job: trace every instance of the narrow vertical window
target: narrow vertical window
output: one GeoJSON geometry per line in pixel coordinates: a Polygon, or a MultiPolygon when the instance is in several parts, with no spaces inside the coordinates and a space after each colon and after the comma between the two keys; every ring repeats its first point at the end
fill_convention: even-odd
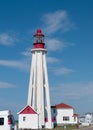
{"type": "Polygon", "coordinates": [[[26,117],[23,117],[23,121],[26,121],[26,117]]]}

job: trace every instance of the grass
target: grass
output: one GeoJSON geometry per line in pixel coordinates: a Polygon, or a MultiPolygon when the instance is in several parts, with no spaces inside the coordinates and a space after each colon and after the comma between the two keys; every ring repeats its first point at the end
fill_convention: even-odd
{"type": "MultiPolygon", "coordinates": [[[[54,128],[50,130],[73,130],[77,129],[77,126],[75,125],[66,125],[65,127],[63,126],[57,126],[54,128]]],[[[51,129],[46,129],[42,128],[44,129],[37,129],[40,130],[49,130],[51,129]]],[[[31,129],[23,129],[26,130],[33,130],[31,129]]]]}
{"type": "MultiPolygon", "coordinates": [[[[77,128],[76,125],[67,125],[65,126],[58,126],[52,129],[53,130],[75,130],[77,128]]],[[[45,129],[48,130],[50,129],[45,129]]]]}

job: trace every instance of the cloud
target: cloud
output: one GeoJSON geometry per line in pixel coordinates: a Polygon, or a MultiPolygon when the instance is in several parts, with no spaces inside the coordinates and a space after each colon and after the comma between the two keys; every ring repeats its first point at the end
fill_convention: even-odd
{"type": "Polygon", "coordinates": [[[22,63],[20,61],[16,61],[6,60],[0,60],[0,65],[13,67],[20,67],[18,68],[22,67],[22,63]]]}
{"type": "MultiPolygon", "coordinates": [[[[47,56],[46,59],[48,63],[51,63],[60,62],[58,58],[54,57],[47,56]]],[[[20,53],[22,54],[22,55],[30,58],[32,56],[31,52],[31,48],[30,48],[25,51],[20,53]]]]}
{"type": "Polygon", "coordinates": [[[92,90],[93,86],[93,81],[87,81],[85,82],[79,82],[67,83],[61,84],[63,85],[60,84],[61,87],[62,85],[64,89],[65,86],[67,92],[75,92],[73,93],[77,95],[78,94],[80,96],[85,96],[83,95],[89,96],[87,95],[93,94],[93,88],[92,90]]]}
{"type": "Polygon", "coordinates": [[[5,82],[0,82],[0,88],[14,88],[15,86],[15,85],[5,82]]]}
{"type": "Polygon", "coordinates": [[[64,75],[69,74],[75,71],[72,71],[74,70],[64,67],[60,68],[57,68],[53,70],[56,75],[64,75]]]}
{"type": "Polygon", "coordinates": [[[63,50],[64,48],[69,46],[73,44],[72,43],[64,41],[62,38],[63,37],[59,37],[58,39],[58,35],[64,33],[62,32],[66,32],[70,30],[75,28],[74,22],[73,24],[72,21],[70,21],[69,17],[66,11],[62,10],[57,10],[57,11],[45,14],[42,16],[43,26],[42,28],[45,35],[49,37],[47,38],[46,36],[45,42],[48,50],[53,51],[63,50]]]}
{"type": "Polygon", "coordinates": [[[64,101],[69,102],[75,101],[73,102],[79,101],[79,103],[85,101],[85,99],[87,103],[89,102],[93,102],[93,81],[88,81],[86,82],[80,82],[66,83],[58,84],[60,85],[50,87],[51,94],[52,100],[53,103],[64,102],[64,101]],[[53,100],[54,99],[56,100],[53,100]]]}
{"type": "Polygon", "coordinates": [[[54,57],[47,57],[47,62],[50,63],[55,63],[60,62],[60,60],[54,57]]]}
{"type": "MultiPolygon", "coordinates": [[[[12,68],[16,68],[27,72],[30,70],[31,63],[31,59],[29,55],[27,55],[25,56],[29,56],[25,58],[27,59],[17,60],[0,60],[0,66],[8,67],[12,68]]],[[[47,57],[47,59],[46,57],[47,63],[51,64],[49,63],[59,63],[60,61],[60,60],[54,57],[47,57]]],[[[26,52],[24,53],[26,54],[26,52]]],[[[31,55],[31,54],[30,53],[30,55],[31,55]]]]}
{"type": "Polygon", "coordinates": [[[27,57],[31,57],[31,48],[26,49],[25,51],[21,52],[22,55],[27,57]]]}
{"type": "Polygon", "coordinates": [[[46,42],[47,49],[51,51],[62,50],[63,50],[63,48],[67,47],[67,46],[66,42],[63,41],[56,38],[48,38],[50,39],[46,39],[45,43],[46,42]]]}
{"type": "Polygon", "coordinates": [[[26,70],[27,72],[30,67],[30,61],[26,59],[27,60],[22,60],[18,61],[14,60],[0,60],[0,65],[8,67],[17,68],[21,70],[25,70],[24,71],[26,70]]]}
{"type": "Polygon", "coordinates": [[[7,33],[3,33],[1,34],[0,35],[0,44],[5,45],[6,46],[11,45],[15,43],[15,41],[17,41],[16,37],[14,35],[10,35],[7,33]]]}
{"type": "Polygon", "coordinates": [[[52,13],[45,14],[42,18],[43,21],[45,25],[44,31],[48,34],[52,34],[58,31],[64,32],[68,31],[73,28],[74,28],[75,25],[72,23],[71,22],[69,19],[67,12],[62,10],[57,10],[59,11],[56,11],[52,13]]]}

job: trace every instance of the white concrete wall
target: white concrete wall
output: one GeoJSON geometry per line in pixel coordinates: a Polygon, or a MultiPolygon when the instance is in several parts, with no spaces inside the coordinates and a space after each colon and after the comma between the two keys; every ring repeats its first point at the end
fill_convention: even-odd
{"type": "Polygon", "coordinates": [[[24,128],[29,129],[38,129],[39,124],[38,123],[38,115],[36,114],[19,114],[19,129],[26,129],[24,128]],[[23,122],[23,118],[25,117],[25,120],[23,122]]]}
{"type": "Polygon", "coordinates": [[[93,121],[93,115],[91,114],[86,114],[85,117],[85,122],[88,123],[92,123],[93,121]]]}
{"type": "Polygon", "coordinates": [[[56,113],[55,116],[56,114],[56,119],[55,123],[60,124],[77,124],[78,119],[76,118],[78,117],[73,117],[74,112],[73,109],[57,109],[56,113]],[[63,117],[69,117],[69,120],[63,120],[63,117]]]}
{"type": "Polygon", "coordinates": [[[82,126],[89,126],[89,123],[84,123],[83,121],[82,126]]]}

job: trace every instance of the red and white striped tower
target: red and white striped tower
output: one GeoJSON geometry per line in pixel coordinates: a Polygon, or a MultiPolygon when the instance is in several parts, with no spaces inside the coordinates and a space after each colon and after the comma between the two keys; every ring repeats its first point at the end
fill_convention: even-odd
{"type": "Polygon", "coordinates": [[[39,128],[46,127],[51,129],[53,128],[52,123],[51,111],[50,100],[49,87],[48,78],[47,69],[46,60],[46,56],[47,50],[45,49],[44,36],[42,33],[43,32],[39,29],[37,29],[36,34],[34,36],[34,42],[33,46],[34,46],[32,50],[32,62],[30,76],[29,88],[28,95],[28,105],[32,106],[32,107],[36,112],[37,110],[38,116],[38,122],[39,128]],[[45,117],[47,120],[47,127],[45,124],[45,117]]]}

